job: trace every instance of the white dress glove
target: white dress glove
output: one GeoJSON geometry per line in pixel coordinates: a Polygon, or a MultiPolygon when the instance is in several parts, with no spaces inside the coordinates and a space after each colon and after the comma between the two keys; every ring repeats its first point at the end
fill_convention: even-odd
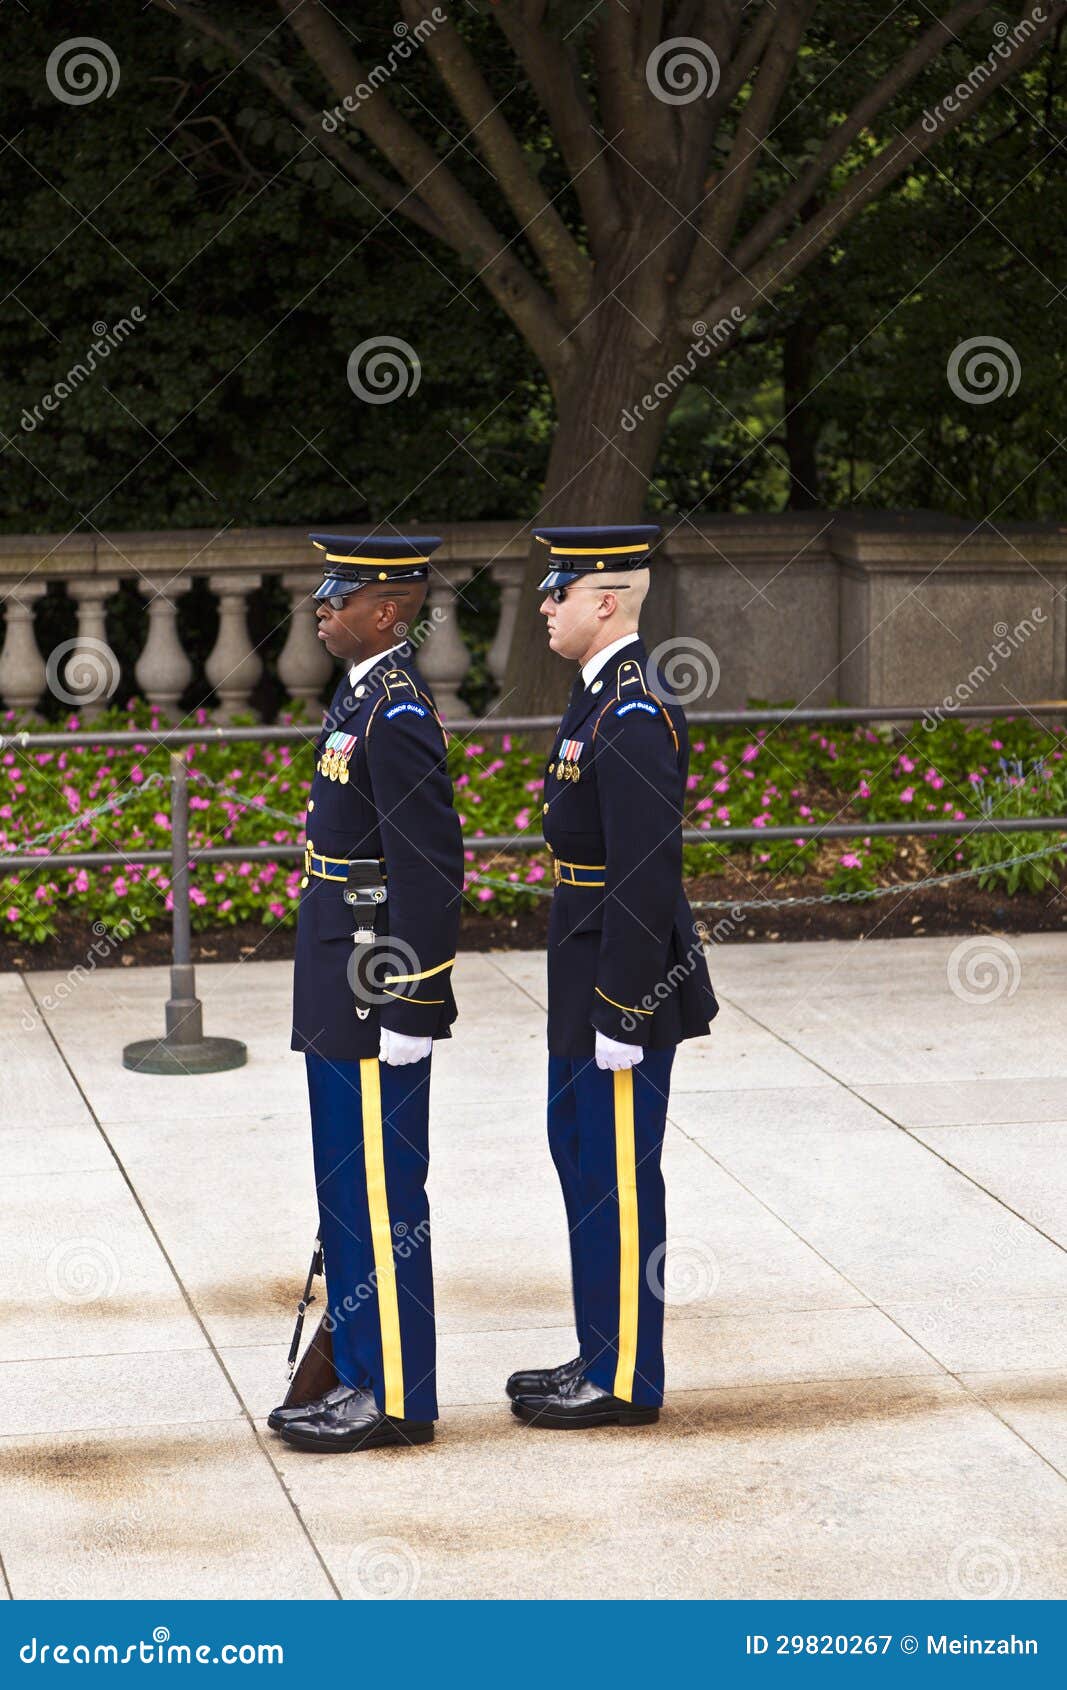
{"type": "Polygon", "coordinates": [[[599,1031],[595,1033],[595,1054],[597,1066],[602,1070],[625,1070],[637,1065],[643,1058],[643,1047],[636,1044],[619,1042],[608,1037],[599,1031]]]}
{"type": "Polygon", "coordinates": [[[383,1028],[380,1032],[379,1060],[391,1065],[406,1065],[420,1061],[432,1054],[432,1037],[414,1037],[383,1028]]]}

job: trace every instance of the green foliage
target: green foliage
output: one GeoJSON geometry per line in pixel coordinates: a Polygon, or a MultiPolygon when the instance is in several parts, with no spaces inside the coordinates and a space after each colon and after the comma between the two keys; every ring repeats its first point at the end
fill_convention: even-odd
{"type": "MultiPolygon", "coordinates": [[[[973,865],[996,864],[978,879],[983,889],[1001,884],[1010,895],[1020,890],[1038,892],[1059,887],[1060,872],[1067,862],[1067,848],[1063,848],[1064,834],[1040,831],[1009,834],[993,833],[973,836],[969,844],[969,858],[973,865]],[[1028,862],[1020,859],[1039,850],[1049,854],[1028,862]]],[[[1060,762],[1051,766],[1045,756],[1031,758],[1027,769],[1022,759],[998,758],[1000,773],[975,783],[980,817],[1005,822],[1012,818],[1049,814],[1063,814],[1067,805],[1067,768],[1060,762]]]]}
{"type": "MultiPolygon", "coordinates": [[[[795,830],[786,841],[685,846],[685,876],[728,875],[742,900],[812,875],[827,892],[855,891],[887,883],[886,869],[900,843],[875,836],[812,845],[811,836],[821,822],[951,818],[961,829],[932,843],[930,873],[1010,861],[1007,870],[989,870],[981,885],[1003,884],[1008,893],[1054,885],[1067,851],[1055,853],[1047,870],[1010,860],[1058,839],[1051,833],[967,835],[967,821],[983,813],[1003,818],[1062,813],[1067,799],[1066,739],[1023,716],[975,727],[954,719],[898,737],[860,725],[824,729],[794,723],[755,732],[694,728],[685,825],[691,828],[786,826],[795,830]]],[[[93,726],[144,728],[145,740],[131,751],[7,749],[0,760],[0,848],[13,854],[57,827],[65,834],[41,844],[42,851],[169,849],[168,754],[152,746],[151,735],[165,723],[148,705],[136,704],[127,711],[109,710],[93,726]],[[78,826],[78,816],[110,802],[122,808],[78,826]]],[[[550,886],[547,853],[484,848],[479,839],[539,839],[543,755],[520,736],[451,741],[449,759],[464,834],[467,909],[492,915],[532,908],[550,886]]],[[[311,771],[310,749],[264,744],[222,745],[205,740],[185,753],[190,774],[190,839],[193,850],[210,844],[301,846],[311,771]]],[[[60,908],[91,924],[157,927],[169,923],[170,883],[167,865],[146,867],[130,861],[116,868],[48,870],[5,878],[0,895],[0,920],[6,933],[32,945],[54,933],[60,908]]],[[[197,932],[250,920],[268,928],[294,925],[301,864],[246,861],[204,864],[194,873],[191,918],[197,932]]]]}
{"type": "MultiPolygon", "coordinates": [[[[8,532],[446,520],[528,516],[536,507],[554,414],[546,382],[530,351],[460,259],[398,215],[381,216],[320,146],[307,141],[252,73],[164,8],[78,7],[77,31],[107,40],[122,67],[114,95],[79,107],[57,103],[44,82],[47,56],[72,30],[70,6],[38,0],[7,40],[1,251],[10,280],[0,312],[0,395],[6,420],[4,529],[8,532]],[[359,403],[346,379],[352,348],[382,334],[407,340],[420,358],[417,392],[385,406],[359,403]],[[146,319],[56,411],[28,431],[20,421],[86,352],[98,321],[112,326],[137,304],[146,319]]],[[[1067,363],[1067,319],[1057,295],[1067,256],[1067,182],[1058,164],[1066,112],[1060,40],[914,164],[750,323],[721,363],[699,371],[670,419],[649,501],[666,512],[771,510],[793,503],[942,508],[970,516],[1060,515],[1066,492],[1064,458],[1051,434],[1067,363]],[[1007,340],[1022,368],[1018,390],[990,404],[967,404],[946,383],[946,363],[959,341],[977,335],[1007,340]],[[800,336],[809,368],[795,393],[783,370],[800,336]],[[806,439],[815,455],[814,486],[790,482],[806,439]]],[[[805,46],[755,173],[739,235],[767,211],[844,117],[931,24],[928,7],[837,0],[815,9],[805,46]]],[[[526,156],[580,242],[586,239],[576,198],[548,126],[497,25],[499,7],[482,0],[459,10],[459,25],[526,156]]],[[[392,81],[388,95],[520,252],[528,249],[423,51],[392,81]]],[[[990,51],[998,8],[988,9],[875,121],[879,144],[920,116],[990,51]]],[[[218,0],[212,19],[261,51],[317,111],[331,99],[291,31],[248,0],[218,0]]],[[[359,6],[359,50],[367,65],[387,61],[398,13],[386,0],[359,6]]],[[[558,0],[548,10],[587,67],[596,7],[558,0]]],[[[876,144],[863,130],[838,169],[842,181],[876,144]]],[[[711,166],[721,170],[732,134],[727,123],[711,166]]],[[[371,145],[348,131],[363,159],[382,165],[371,145]]],[[[589,71],[595,121],[611,130],[589,71]]]]}

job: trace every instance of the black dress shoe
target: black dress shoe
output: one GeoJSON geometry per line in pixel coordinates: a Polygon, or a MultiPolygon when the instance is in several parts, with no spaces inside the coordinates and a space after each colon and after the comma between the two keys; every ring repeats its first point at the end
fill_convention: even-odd
{"type": "Polygon", "coordinates": [[[559,1386],[547,1391],[522,1394],[512,1401],[513,1413],[525,1421],[551,1429],[583,1428],[604,1424],[634,1425],[655,1422],[659,1417],[659,1407],[636,1405],[617,1398],[580,1372],[559,1386]]]}
{"type": "Polygon", "coordinates": [[[513,1400],[518,1396],[531,1393],[542,1394],[554,1390],[582,1372],[585,1365],[583,1356],[579,1356],[570,1361],[550,1369],[538,1369],[514,1372],[508,1379],[505,1387],[507,1396],[513,1400]]]}
{"type": "Polygon", "coordinates": [[[414,1421],[392,1417],[379,1410],[370,1391],[350,1390],[347,1394],[317,1411],[287,1422],[279,1427],[280,1435],[296,1448],[312,1451],[339,1452],[396,1445],[410,1445],[431,1442],[434,1436],[434,1423],[414,1421]]]}
{"type": "Polygon", "coordinates": [[[267,1423],[273,1430],[280,1431],[283,1426],[296,1420],[307,1418],[347,1396],[353,1388],[341,1383],[337,1383],[321,1396],[298,1405],[277,1407],[271,1411],[267,1418],[267,1423]]]}

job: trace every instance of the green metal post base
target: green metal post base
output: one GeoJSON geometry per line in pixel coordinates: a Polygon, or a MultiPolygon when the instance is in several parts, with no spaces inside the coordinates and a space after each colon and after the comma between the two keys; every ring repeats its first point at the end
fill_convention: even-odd
{"type": "Polygon", "coordinates": [[[123,1067],[142,1073],[177,1075],[194,1075],[240,1068],[247,1062],[247,1046],[239,1040],[219,1037],[210,1037],[187,1043],[171,1043],[165,1037],[137,1041],[125,1047],[123,1053],[123,1067]]]}

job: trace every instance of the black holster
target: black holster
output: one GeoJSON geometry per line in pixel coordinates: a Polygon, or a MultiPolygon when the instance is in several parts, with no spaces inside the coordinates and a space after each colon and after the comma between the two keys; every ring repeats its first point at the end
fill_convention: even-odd
{"type": "Polygon", "coordinates": [[[387,901],[385,867],[379,858],[351,860],[342,899],[352,912],[354,924],[353,939],[355,950],[351,976],[357,1016],[365,1020],[375,999],[363,986],[362,971],[376,938],[379,916],[387,901]]]}

